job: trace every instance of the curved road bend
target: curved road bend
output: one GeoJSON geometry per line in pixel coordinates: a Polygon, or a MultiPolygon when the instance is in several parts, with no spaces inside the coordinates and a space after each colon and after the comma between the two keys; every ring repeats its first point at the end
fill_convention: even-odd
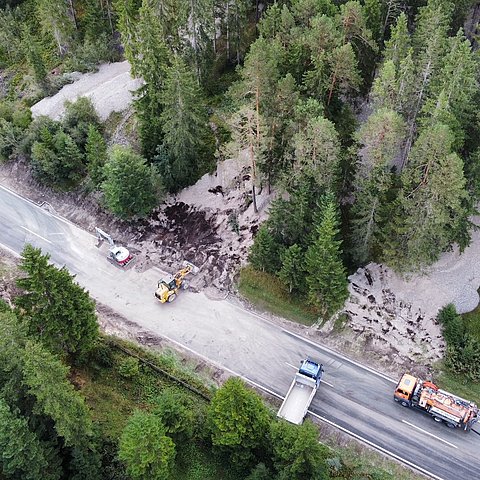
{"type": "Polygon", "coordinates": [[[172,305],[160,305],[152,295],[161,272],[151,269],[141,274],[132,270],[122,271],[110,264],[105,258],[106,247],[95,248],[96,240],[92,235],[61,218],[51,214],[25,199],[0,186],[0,244],[17,253],[21,252],[25,243],[30,243],[51,254],[53,263],[66,267],[77,276],[77,281],[88,290],[93,297],[144,328],[178,343],[217,364],[279,395],[284,396],[300,361],[307,356],[325,364],[325,382],[320,388],[311,406],[311,411],[318,416],[419,469],[433,478],[448,480],[480,480],[480,436],[436,424],[429,415],[403,408],[394,402],[392,397],[395,381],[308,340],[292,333],[226,301],[212,301],[202,294],[183,292],[172,305]]]}

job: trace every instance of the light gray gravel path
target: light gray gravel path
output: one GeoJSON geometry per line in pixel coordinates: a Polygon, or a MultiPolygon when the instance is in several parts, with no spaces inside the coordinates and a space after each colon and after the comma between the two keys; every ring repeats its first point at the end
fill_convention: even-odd
{"type": "Polygon", "coordinates": [[[127,61],[101,65],[98,72],[84,74],[74,83],[66,85],[54,96],[45,98],[31,107],[32,113],[34,118],[44,114],[55,120],[61,118],[65,111],[64,104],[66,100],[73,101],[83,96],[89,97],[92,101],[101,120],[105,120],[113,112],[119,112],[125,110],[133,100],[132,92],[138,89],[143,83],[141,79],[133,79],[130,74],[130,65],[127,61]]]}

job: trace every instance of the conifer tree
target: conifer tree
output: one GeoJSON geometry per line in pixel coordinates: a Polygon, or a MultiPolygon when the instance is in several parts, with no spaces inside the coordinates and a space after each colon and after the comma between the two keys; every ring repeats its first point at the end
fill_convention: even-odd
{"type": "Polygon", "coordinates": [[[359,161],[355,177],[355,201],[352,211],[352,242],[354,246],[354,259],[361,263],[373,258],[380,250],[382,225],[386,222],[385,216],[389,206],[387,195],[392,185],[393,181],[391,170],[400,158],[401,146],[405,129],[405,125],[401,117],[392,110],[380,109],[369,117],[368,121],[363,125],[357,136],[361,147],[359,151],[359,161]]]}
{"type": "Polygon", "coordinates": [[[129,476],[134,480],[161,479],[166,479],[170,477],[173,469],[175,456],[175,445],[171,438],[166,435],[165,429],[158,417],[150,413],[138,410],[129,419],[120,439],[119,454],[119,458],[125,462],[129,476]]]}
{"type": "Polygon", "coordinates": [[[339,172],[339,163],[341,155],[340,146],[338,135],[332,122],[324,118],[318,117],[309,122],[307,126],[295,135],[293,140],[294,148],[294,169],[292,177],[296,179],[300,177],[308,177],[314,179],[318,186],[328,189],[335,190],[339,172]]]}
{"type": "Polygon", "coordinates": [[[387,60],[382,66],[379,74],[372,85],[371,98],[375,109],[386,108],[395,110],[398,104],[398,85],[395,65],[393,61],[387,60]]]}
{"type": "Polygon", "coordinates": [[[398,70],[402,61],[406,58],[411,46],[411,40],[408,30],[407,17],[403,12],[397,17],[396,23],[391,32],[390,38],[385,44],[384,58],[386,62],[389,61],[393,62],[394,66],[398,70]]]}
{"type": "Polygon", "coordinates": [[[86,152],[86,159],[89,176],[94,186],[97,187],[104,181],[104,166],[108,158],[107,151],[107,145],[102,135],[94,125],[89,125],[87,140],[85,148],[86,152]]]}
{"type": "Polygon", "coordinates": [[[27,419],[12,411],[4,399],[0,397],[0,450],[2,454],[0,458],[0,467],[3,474],[10,478],[21,478],[27,480],[56,480],[60,478],[60,472],[57,464],[57,469],[52,469],[49,463],[49,447],[46,442],[42,442],[34,432],[30,431],[27,419]]]}
{"type": "Polygon", "coordinates": [[[40,339],[51,351],[68,355],[80,354],[89,352],[98,336],[98,326],[95,313],[95,304],[86,291],[74,282],[74,278],[65,268],[59,269],[49,263],[49,255],[42,255],[41,250],[27,244],[22,253],[21,270],[25,272],[27,276],[18,280],[16,284],[26,292],[16,297],[15,302],[20,320],[25,323],[29,332],[40,339]]]}
{"type": "Polygon", "coordinates": [[[306,274],[306,282],[308,286],[308,298],[310,303],[318,308],[322,318],[326,320],[342,307],[348,295],[347,280],[346,272],[342,262],[341,240],[338,240],[339,230],[339,224],[337,210],[333,194],[326,194],[322,200],[315,224],[315,228],[312,237],[312,242],[305,255],[306,274]]]}
{"type": "Polygon", "coordinates": [[[167,67],[165,82],[161,97],[163,108],[161,119],[163,135],[163,143],[167,150],[172,163],[171,167],[174,179],[173,189],[176,190],[196,181],[200,172],[199,157],[204,151],[204,144],[209,133],[207,125],[207,114],[198,85],[191,71],[182,59],[176,56],[171,67],[167,67]]]}
{"type": "Polygon", "coordinates": [[[453,135],[447,126],[437,123],[421,133],[411,152],[408,165],[403,175],[403,190],[397,201],[397,209],[390,222],[390,232],[384,244],[384,260],[399,271],[419,270],[435,262],[441,253],[460,237],[464,237],[465,218],[468,214],[464,201],[466,197],[463,163],[459,156],[452,152],[453,135]]]}
{"type": "Polygon", "coordinates": [[[157,188],[158,180],[156,170],[146,164],[145,159],[128,148],[116,146],[109,152],[109,158],[104,168],[105,181],[101,184],[101,189],[105,196],[105,202],[111,211],[121,218],[127,219],[137,216],[146,216],[155,206],[159,198],[159,192],[157,188]]]}
{"type": "Polygon", "coordinates": [[[281,267],[280,256],[280,246],[275,240],[265,225],[262,225],[259,229],[256,235],[248,257],[249,261],[256,270],[263,271],[270,273],[275,273],[281,267]]]}
{"type": "Polygon", "coordinates": [[[281,253],[281,258],[282,266],[278,273],[279,278],[288,286],[289,292],[296,290],[303,293],[306,289],[305,280],[305,272],[304,261],[305,253],[299,245],[294,244],[281,253]]]}
{"type": "Polygon", "coordinates": [[[255,105],[245,104],[230,118],[230,125],[232,132],[232,140],[225,146],[226,154],[234,157],[238,156],[241,151],[246,151],[246,156],[251,175],[252,195],[252,201],[255,214],[258,210],[256,200],[256,188],[258,177],[259,169],[265,162],[265,156],[268,146],[268,140],[265,123],[262,115],[256,110],[255,105]]]}

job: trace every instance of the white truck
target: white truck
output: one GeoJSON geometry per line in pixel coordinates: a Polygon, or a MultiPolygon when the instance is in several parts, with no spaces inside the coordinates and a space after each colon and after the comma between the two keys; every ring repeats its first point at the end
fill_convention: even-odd
{"type": "Polygon", "coordinates": [[[297,425],[302,424],[311,403],[320,384],[324,370],[323,365],[307,359],[302,362],[300,367],[294,378],[279,410],[277,416],[297,425]]]}

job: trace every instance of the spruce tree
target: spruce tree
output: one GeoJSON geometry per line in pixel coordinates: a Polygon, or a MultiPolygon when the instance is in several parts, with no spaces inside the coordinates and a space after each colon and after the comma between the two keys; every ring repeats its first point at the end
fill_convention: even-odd
{"type": "Polygon", "coordinates": [[[89,125],[87,140],[85,146],[87,167],[89,175],[93,185],[97,187],[104,181],[104,166],[108,158],[107,151],[107,145],[102,135],[94,125],[89,125]]]}
{"type": "Polygon", "coordinates": [[[338,135],[332,122],[324,118],[319,117],[311,120],[306,127],[296,134],[293,139],[294,155],[294,169],[292,173],[292,178],[295,179],[302,177],[312,178],[319,187],[327,189],[335,190],[336,184],[338,180],[339,170],[339,164],[341,156],[340,144],[338,135]]]}
{"type": "Polygon", "coordinates": [[[256,270],[263,271],[270,273],[275,273],[281,267],[280,256],[280,246],[277,244],[266,226],[262,225],[259,229],[255,238],[248,257],[249,261],[256,270]]]}
{"type": "Polygon", "coordinates": [[[181,58],[175,57],[171,67],[167,68],[164,88],[161,95],[163,110],[160,119],[162,124],[163,138],[163,143],[167,150],[172,163],[171,167],[175,182],[173,189],[175,190],[195,182],[200,174],[204,173],[201,169],[201,160],[200,155],[205,152],[205,143],[209,134],[206,109],[202,101],[202,96],[194,76],[189,68],[181,58]]]}
{"type": "Polygon", "coordinates": [[[27,274],[16,282],[25,292],[16,297],[15,302],[20,320],[26,325],[29,332],[40,339],[51,351],[67,355],[78,355],[86,353],[91,349],[98,336],[98,326],[95,313],[95,303],[84,289],[74,282],[74,278],[65,268],[59,269],[49,263],[49,255],[42,255],[41,250],[27,244],[22,253],[22,260],[19,268],[27,274]]]}
{"type": "Polygon", "coordinates": [[[390,232],[384,243],[384,261],[400,271],[420,270],[438,260],[440,254],[448,248],[452,243],[465,235],[463,230],[468,223],[464,221],[468,213],[465,203],[466,195],[462,161],[459,156],[452,152],[453,134],[447,126],[437,123],[421,133],[410,154],[409,161],[402,178],[403,189],[397,200],[397,208],[390,221],[390,232]]]}
{"type": "Polygon", "coordinates": [[[407,16],[403,12],[397,17],[396,23],[391,32],[390,38],[385,44],[384,58],[386,62],[389,61],[393,62],[394,66],[398,70],[402,61],[405,59],[411,46],[411,42],[410,35],[408,31],[407,16]]]}
{"type": "Polygon", "coordinates": [[[155,206],[159,199],[157,186],[159,181],[158,175],[153,167],[147,165],[145,159],[128,148],[116,146],[109,151],[109,158],[103,170],[105,179],[101,185],[101,189],[104,194],[107,207],[115,214],[123,219],[128,219],[136,216],[141,217],[146,216],[155,206]]]}
{"type": "Polygon", "coordinates": [[[347,279],[346,272],[342,262],[341,240],[337,239],[340,231],[337,209],[334,196],[330,193],[323,197],[316,220],[314,232],[312,236],[312,242],[305,255],[306,277],[306,282],[308,286],[308,295],[309,303],[317,307],[322,318],[326,320],[342,307],[348,296],[347,279]]]}
{"type": "Polygon", "coordinates": [[[305,278],[305,269],[304,264],[305,252],[299,245],[294,244],[282,252],[281,257],[282,266],[278,273],[278,277],[288,286],[289,292],[293,292],[295,290],[302,293],[306,291],[305,278]]]}
{"type": "Polygon", "coordinates": [[[2,454],[0,457],[0,467],[3,474],[8,478],[21,478],[27,480],[56,480],[60,478],[60,471],[57,464],[54,469],[49,463],[49,446],[47,442],[42,442],[35,433],[30,430],[27,418],[20,416],[18,412],[12,411],[4,399],[0,397],[0,450],[2,454]]]}

